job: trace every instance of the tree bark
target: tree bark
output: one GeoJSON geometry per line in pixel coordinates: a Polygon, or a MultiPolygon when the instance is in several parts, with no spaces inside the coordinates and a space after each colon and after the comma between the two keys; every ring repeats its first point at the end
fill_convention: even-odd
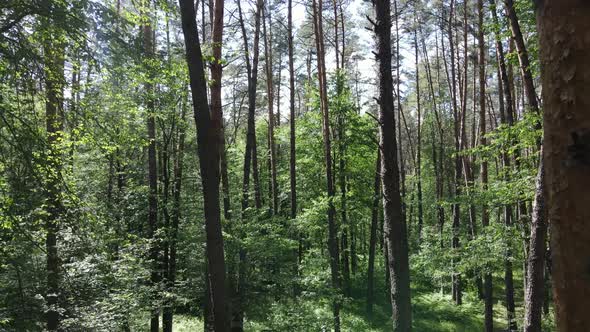
{"type": "MultiPolygon", "coordinates": [[[[148,198],[148,237],[151,241],[149,257],[152,265],[150,280],[152,287],[156,287],[160,281],[160,275],[158,258],[159,254],[159,239],[156,238],[158,227],[158,177],[157,165],[155,111],[153,84],[148,81],[145,85],[146,96],[147,122],[148,154],[148,183],[149,187],[148,198]]],[[[154,56],[153,51],[154,47],[153,32],[150,21],[142,26],[143,48],[144,55],[149,59],[154,56]]],[[[150,323],[150,331],[157,332],[159,328],[159,312],[160,308],[152,304],[150,323]]],[[[156,303],[158,296],[154,288],[152,301],[156,303]]],[[[154,74],[147,74],[151,77],[154,74]]],[[[150,7],[146,3],[145,6],[150,7]]],[[[145,11],[143,15],[147,15],[145,11]]],[[[147,11],[147,8],[142,9],[147,11]]]]}
{"type": "MultiPolygon", "coordinates": [[[[64,74],[65,52],[65,43],[59,38],[54,39],[49,38],[44,41],[43,47],[44,53],[45,91],[46,95],[45,112],[47,143],[47,156],[45,192],[46,201],[45,205],[46,213],[45,225],[46,236],[45,240],[47,283],[46,303],[48,307],[46,314],[46,326],[48,331],[58,331],[61,319],[59,314],[60,304],[60,262],[58,250],[59,221],[65,213],[61,195],[61,173],[63,164],[60,145],[63,138],[64,122],[64,87],[66,82],[64,74]]],[[[45,22],[49,25],[54,22],[45,22]]]]}
{"type": "MultiPolygon", "coordinates": [[[[324,39],[323,35],[322,4],[323,0],[313,0],[312,4],[314,24],[315,39],[317,55],[317,63],[320,98],[320,105],[322,116],[322,126],[327,187],[328,205],[327,217],[328,221],[328,248],[330,256],[331,280],[333,289],[339,294],[341,287],[339,273],[339,252],[337,237],[337,228],[335,220],[335,208],[333,200],[335,194],[331,145],[327,87],[327,81],[325,61],[324,39]]],[[[334,332],[340,332],[340,301],[337,294],[333,300],[333,308],[334,332]]]]}
{"type": "Polygon", "coordinates": [[[266,23],[266,18],[263,18],[263,22],[264,44],[267,82],[268,114],[268,131],[269,151],[270,173],[270,193],[272,205],[272,214],[274,215],[278,213],[278,191],[277,182],[276,153],[276,149],[274,133],[275,119],[274,120],[273,106],[274,96],[272,56],[272,44],[272,34],[270,31],[272,22],[271,17],[271,13],[264,9],[265,17],[267,13],[269,17],[269,34],[267,34],[266,23]]]}
{"type": "MultiPolygon", "coordinates": [[[[175,283],[176,279],[177,242],[178,238],[178,232],[181,215],[181,195],[184,151],[186,132],[186,126],[184,122],[186,117],[187,100],[185,100],[182,106],[178,131],[178,142],[174,149],[173,184],[173,208],[168,242],[169,248],[169,253],[167,275],[170,291],[174,294],[175,283]]],[[[168,306],[164,308],[163,315],[163,324],[164,332],[171,332],[173,329],[173,307],[168,306]]]]}
{"type": "Polygon", "coordinates": [[[393,331],[411,331],[410,279],[409,268],[407,233],[406,226],[401,213],[401,204],[396,135],[395,128],[392,67],[391,62],[391,0],[376,0],[374,3],[376,18],[374,29],[377,39],[377,59],[379,63],[379,124],[381,159],[381,178],[383,195],[385,240],[388,256],[387,266],[390,272],[392,310],[393,314],[393,331]]]}
{"type": "Polygon", "coordinates": [[[262,0],[257,0],[257,8],[255,14],[255,28],[252,63],[250,61],[248,42],[246,31],[241,8],[240,1],[238,1],[238,6],[239,18],[244,44],[244,51],[248,76],[248,108],[247,131],[246,146],[244,159],[243,174],[242,211],[242,218],[249,204],[250,176],[250,171],[252,171],[254,185],[255,205],[258,210],[262,206],[259,177],[256,140],[255,120],[256,104],[256,92],[258,72],[259,51],[260,23],[261,13],[263,4],[262,0]]]}
{"type": "MultiPolygon", "coordinates": [[[[483,0],[477,0],[478,22],[478,28],[477,37],[479,46],[478,51],[479,99],[479,110],[480,146],[484,147],[487,145],[486,132],[486,97],[485,99],[486,79],[485,71],[486,61],[485,53],[484,24],[483,0]]],[[[493,332],[493,293],[492,276],[490,272],[485,272],[483,283],[484,307],[484,326],[486,332],[493,332]]],[[[488,188],[488,163],[484,158],[481,162],[480,175],[482,191],[486,192],[488,188]]],[[[489,226],[489,214],[487,205],[484,201],[482,205],[482,226],[485,228],[489,226]]]]}
{"type": "Polygon", "coordinates": [[[372,207],[370,232],[369,249],[369,253],[367,275],[367,315],[372,319],[374,299],[374,267],[377,238],[377,232],[379,213],[380,187],[381,152],[378,150],[376,167],[375,172],[374,190],[372,207]]]}
{"type": "Polygon", "coordinates": [[[537,2],[537,28],[539,33],[541,73],[543,91],[544,113],[544,159],[546,175],[548,218],[550,222],[550,237],[554,302],[558,331],[590,331],[590,316],[586,310],[590,305],[590,283],[588,263],[590,258],[590,211],[587,206],[590,201],[590,115],[588,111],[590,107],[590,64],[587,59],[590,48],[590,8],[585,0],[545,0],[537,2]]]}
{"type": "Polygon", "coordinates": [[[417,119],[417,147],[416,166],[417,188],[418,218],[418,243],[420,246],[422,238],[423,218],[422,190],[421,167],[421,144],[422,140],[421,131],[421,119],[422,115],[421,110],[420,91],[419,76],[420,78],[419,63],[418,29],[418,14],[416,11],[415,18],[416,27],[414,33],[415,60],[416,72],[416,97],[417,119]]]}
{"type": "Polygon", "coordinates": [[[225,266],[219,196],[219,141],[221,126],[220,119],[210,113],[207,100],[206,85],[200,45],[193,1],[179,0],[180,6],[182,27],[185,41],[187,65],[188,65],[195,120],[197,132],[198,155],[200,162],[200,170],[203,193],[209,281],[211,286],[211,296],[213,308],[215,331],[223,332],[228,330],[227,325],[225,278],[225,266]]]}
{"type": "MultiPolygon", "coordinates": [[[[542,331],[541,321],[543,308],[545,281],[545,262],[546,246],[547,224],[545,213],[546,208],[545,201],[545,172],[543,162],[541,161],[536,182],[535,199],[533,210],[531,229],[530,246],[528,261],[528,279],[526,284],[525,299],[524,332],[538,332],[542,331]]],[[[541,150],[541,159],[543,154],[541,150]]]]}
{"type": "Polygon", "coordinates": [[[540,112],[531,71],[528,53],[520,27],[515,9],[513,0],[504,0],[507,13],[513,38],[516,45],[521,72],[523,79],[524,88],[528,104],[532,111],[536,113],[540,112]]]}

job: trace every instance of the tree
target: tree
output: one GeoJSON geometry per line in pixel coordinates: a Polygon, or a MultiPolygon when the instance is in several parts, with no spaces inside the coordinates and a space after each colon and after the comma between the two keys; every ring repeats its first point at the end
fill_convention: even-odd
{"type": "MultiPolygon", "coordinates": [[[[487,146],[486,129],[486,99],[485,97],[486,85],[485,64],[486,66],[485,50],[484,25],[483,0],[477,0],[478,22],[478,31],[477,36],[479,47],[478,59],[479,59],[478,73],[479,77],[479,110],[480,146],[487,146]]],[[[484,276],[483,285],[485,308],[484,312],[485,318],[485,332],[493,332],[493,293],[492,276],[490,272],[486,272],[484,276]]],[[[484,159],[481,163],[480,175],[482,188],[486,192],[488,184],[488,163],[484,159]]],[[[487,205],[484,201],[482,208],[482,226],[485,227],[489,226],[489,214],[487,205]]]]}
{"type": "Polygon", "coordinates": [[[336,293],[333,300],[333,305],[334,328],[335,332],[340,332],[340,301],[337,295],[341,288],[339,272],[339,252],[337,234],[337,227],[335,219],[335,208],[333,200],[335,195],[334,184],[334,176],[332,166],[332,157],[330,131],[330,120],[328,106],[327,83],[323,30],[323,22],[322,17],[323,13],[322,6],[323,0],[313,0],[312,4],[314,29],[317,59],[317,64],[320,100],[320,108],[322,116],[322,128],[325,168],[326,174],[328,206],[327,216],[328,222],[328,247],[330,258],[331,279],[332,287],[336,293]]]}
{"type": "Polygon", "coordinates": [[[268,134],[269,148],[270,178],[270,190],[272,213],[277,214],[279,209],[277,179],[277,170],[276,161],[277,157],[274,130],[275,122],[273,110],[274,92],[272,67],[272,45],[268,45],[272,43],[272,31],[271,33],[272,23],[271,16],[268,10],[264,10],[265,16],[268,15],[269,19],[269,34],[267,34],[266,23],[266,18],[263,18],[264,45],[267,82],[268,114],[268,134]]]}
{"type": "Polygon", "coordinates": [[[590,66],[587,60],[587,55],[590,50],[590,40],[587,36],[590,28],[590,9],[584,1],[575,0],[559,1],[544,0],[537,3],[537,25],[539,33],[541,73],[543,92],[544,116],[544,135],[543,160],[545,164],[548,214],[551,238],[553,289],[556,311],[557,331],[581,331],[590,329],[590,318],[584,309],[590,299],[590,282],[588,278],[587,255],[590,251],[590,225],[587,221],[590,217],[587,204],[590,199],[590,174],[587,169],[588,163],[590,117],[587,112],[590,105],[587,88],[590,83],[590,66]]]}
{"type": "Polygon", "coordinates": [[[406,226],[401,214],[401,205],[397,149],[397,144],[395,134],[395,127],[392,71],[391,62],[391,4],[389,0],[375,0],[374,4],[376,17],[373,27],[377,40],[377,59],[379,63],[379,130],[381,158],[381,180],[383,199],[385,242],[388,256],[387,267],[390,272],[391,286],[391,300],[393,312],[393,331],[411,331],[411,324],[410,280],[408,256],[408,246],[406,234],[406,226]]]}
{"type": "MultiPolygon", "coordinates": [[[[47,287],[46,301],[48,308],[46,315],[46,326],[49,331],[59,331],[60,317],[60,259],[58,251],[58,242],[59,224],[66,211],[63,206],[61,188],[62,164],[62,155],[60,146],[63,139],[64,123],[64,107],[63,103],[65,80],[64,73],[65,51],[65,37],[57,26],[54,31],[49,30],[48,33],[57,33],[54,40],[49,39],[44,41],[43,47],[45,55],[44,61],[45,83],[46,94],[45,113],[47,144],[47,159],[45,187],[46,207],[45,227],[46,235],[45,247],[46,253],[47,287]]],[[[58,8],[51,6],[50,13],[57,16],[48,20],[46,24],[55,27],[58,16],[58,8]]]]}
{"type": "Polygon", "coordinates": [[[193,102],[194,116],[197,128],[198,155],[200,162],[201,181],[203,189],[208,269],[208,281],[210,285],[211,300],[213,308],[215,331],[228,331],[227,322],[225,280],[225,266],[223,242],[221,227],[219,192],[219,142],[221,123],[221,119],[210,113],[207,100],[206,84],[194,7],[192,2],[187,0],[179,0],[180,6],[183,32],[185,41],[186,56],[189,72],[191,91],[193,102]]]}
{"type": "Polygon", "coordinates": [[[242,215],[247,208],[249,203],[250,166],[254,182],[255,198],[255,205],[257,209],[261,208],[261,204],[260,184],[259,180],[256,141],[255,119],[256,101],[256,92],[259,56],[260,21],[263,4],[262,0],[257,0],[255,16],[255,30],[253,46],[253,52],[252,65],[250,62],[248,46],[248,41],[241,8],[240,1],[238,1],[238,8],[242,33],[244,44],[244,51],[248,76],[248,107],[247,136],[243,170],[242,215]]]}
{"type": "MultiPolygon", "coordinates": [[[[528,263],[528,278],[525,291],[525,310],[524,331],[529,332],[538,331],[542,331],[541,320],[542,308],[544,293],[544,280],[547,230],[545,192],[545,175],[544,164],[541,160],[537,178],[535,199],[533,207],[533,211],[531,229],[531,236],[528,263]]],[[[541,151],[541,159],[543,155],[541,151]]]]}

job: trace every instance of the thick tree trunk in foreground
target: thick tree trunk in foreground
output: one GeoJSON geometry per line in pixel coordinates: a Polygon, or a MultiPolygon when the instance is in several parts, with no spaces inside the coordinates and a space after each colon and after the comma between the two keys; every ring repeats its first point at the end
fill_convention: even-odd
{"type": "Polygon", "coordinates": [[[391,66],[391,5],[390,0],[375,0],[376,19],[374,29],[377,39],[377,58],[379,65],[379,102],[380,106],[379,119],[380,124],[381,172],[382,189],[383,195],[385,240],[388,254],[388,260],[387,264],[390,271],[391,287],[391,297],[393,316],[393,331],[411,331],[410,277],[408,255],[408,248],[406,226],[402,217],[396,136],[395,128],[392,67],[391,66]]]}
{"type": "Polygon", "coordinates": [[[202,57],[195,16],[195,9],[192,1],[184,0],[179,0],[186,51],[186,57],[189,71],[191,90],[193,101],[195,122],[197,127],[197,140],[203,191],[209,281],[211,286],[211,295],[213,310],[215,331],[222,332],[227,331],[227,323],[225,279],[225,267],[219,196],[219,138],[221,126],[220,119],[210,114],[207,100],[206,85],[202,57]]]}
{"type": "Polygon", "coordinates": [[[590,51],[590,9],[586,0],[538,1],[537,22],[540,44],[540,54],[544,109],[544,158],[546,177],[548,217],[551,223],[551,239],[553,290],[558,331],[590,331],[590,316],[587,311],[590,306],[590,278],[589,274],[590,250],[590,210],[587,205],[590,200],[590,127],[590,63],[587,58],[590,51]]]}
{"type": "MultiPolygon", "coordinates": [[[[328,248],[330,256],[331,280],[333,288],[338,295],[341,289],[339,273],[339,252],[337,237],[337,228],[335,218],[336,212],[333,200],[335,193],[330,133],[330,129],[327,88],[327,79],[325,61],[325,55],[323,35],[322,4],[323,0],[313,0],[312,4],[317,55],[317,62],[320,97],[320,105],[322,116],[322,126],[327,187],[328,205],[327,217],[328,221],[328,248]]],[[[336,297],[333,301],[334,332],[340,332],[340,300],[336,297]]]]}

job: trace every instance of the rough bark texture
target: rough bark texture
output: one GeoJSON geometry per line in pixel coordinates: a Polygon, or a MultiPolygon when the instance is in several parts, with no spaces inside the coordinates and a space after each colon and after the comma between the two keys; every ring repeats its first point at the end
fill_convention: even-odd
{"type": "Polygon", "coordinates": [[[219,138],[221,127],[220,120],[210,114],[207,100],[206,85],[202,57],[195,16],[195,9],[192,1],[184,0],[179,0],[186,51],[186,59],[188,65],[195,121],[197,128],[197,139],[201,178],[203,189],[206,240],[208,264],[208,272],[213,310],[215,331],[220,332],[227,331],[227,322],[225,280],[225,267],[219,196],[219,138]]]}
{"type": "Polygon", "coordinates": [[[541,322],[543,305],[545,282],[544,278],[545,274],[545,262],[546,246],[547,224],[545,213],[546,208],[545,201],[545,172],[543,162],[541,162],[538,173],[535,192],[536,191],[532,217],[529,255],[528,260],[528,279],[526,283],[524,330],[526,332],[537,332],[541,331],[541,322]]]}
{"type": "Polygon", "coordinates": [[[374,0],[376,17],[374,29],[377,39],[378,50],[377,55],[379,75],[379,123],[381,158],[381,177],[383,197],[385,242],[388,255],[387,267],[390,272],[391,294],[391,299],[393,315],[393,331],[411,331],[410,280],[406,226],[401,213],[401,203],[396,136],[395,128],[392,67],[391,62],[391,5],[390,0],[374,0]]]}
{"type": "Polygon", "coordinates": [[[540,54],[544,109],[544,158],[546,177],[548,216],[551,229],[551,241],[553,289],[558,331],[590,331],[590,316],[587,311],[590,306],[590,211],[588,207],[590,200],[590,109],[590,63],[587,58],[590,51],[590,8],[586,0],[538,1],[537,21],[540,44],[540,54]]]}
{"type": "MultiPolygon", "coordinates": [[[[339,252],[335,216],[336,212],[333,200],[335,194],[334,183],[334,177],[331,146],[330,129],[327,88],[327,81],[325,61],[325,55],[323,35],[322,4],[322,0],[317,1],[313,0],[313,12],[318,74],[320,97],[320,105],[322,116],[322,126],[324,146],[324,155],[325,159],[328,203],[327,220],[328,218],[328,248],[330,256],[331,279],[333,289],[338,293],[340,292],[339,261],[339,252]]],[[[340,332],[340,300],[336,297],[333,301],[333,310],[334,328],[335,332],[340,332]]]]}

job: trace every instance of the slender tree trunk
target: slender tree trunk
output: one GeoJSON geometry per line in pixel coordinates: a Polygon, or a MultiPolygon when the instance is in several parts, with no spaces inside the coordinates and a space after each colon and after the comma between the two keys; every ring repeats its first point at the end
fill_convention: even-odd
{"type": "MultiPolygon", "coordinates": [[[[541,161],[537,178],[531,228],[531,237],[528,261],[528,279],[526,284],[525,299],[524,332],[538,332],[542,331],[541,321],[545,291],[545,262],[546,246],[547,224],[545,213],[546,208],[545,201],[545,172],[543,163],[541,161]]],[[[541,158],[544,156],[541,150],[541,158]]]]}
{"type": "Polygon", "coordinates": [[[588,168],[590,164],[590,96],[588,89],[590,82],[590,63],[587,58],[590,51],[590,8],[585,0],[545,0],[537,2],[537,32],[539,30],[541,74],[543,90],[544,116],[544,161],[546,176],[548,216],[550,223],[550,242],[552,261],[551,271],[552,275],[555,310],[558,331],[590,331],[590,316],[587,309],[590,305],[590,282],[588,264],[590,260],[590,212],[587,205],[590,200],[590,173],[588,168]]]}
{"type": "MultiPolygon", "coordinates": [[[[451,62],[450,66],[451,72],[450,88],[451,92],[454,126],[455,160],[455,197],[461,194],[460,184],[462,175],[462,163],[460,153],[461,149],[459,111],[457,105],[455,62],[455,55],[453,35],[454,9],[455,1],[451,0],[451,4],[449,17],[448,28],[449,48],[451,62]]],[[[460,245],[459,238],[459,232],[461,214],[459,202],[453,205],[453,226],[452,246],[453,250],[458,250],[460,245]]],[[[452,292],[453,298],[457,304],[461,304],[462,300],[461,291],[461,277],[459,273],[454,272],[452,278],[452,292]]]]}
{"type": "Polygon", "coordinates": [[[379,70],[379,103],[380,107],[379,118],[380,145],[381,153],[381,178],[383,195],[385,240],[388,256],[388,266],[391,278],[391,297],[393,316],[393,331],[411,331],[410,279],[408,255],[407,231],[401,212],[401,204],[396,136],[395,128],[392,67],[391,62],[391,5],[390,0],[378,0],[374,2],[376,17],[374,28],[377,39],[379,70]]]}
{"type": "Polygon", "coordinates": [[[513,39],[516,45],[521,72],[523,79],[524,88],[527,99],[528,105],[534,113],[539,113],[539,107],[535,90],[528,53],[520,27],[513,0],[504,0],[507,14],[509,21],[513,39]]]}
{"type": "MultiPolygon", "coordinates": [[[[339,259],[337,235],[337,228],[335,220],[335,209],[333,200],[335,193],[334,186],[331,144],[330,133],[330,126],[328,108],[327,83],[323,34],[322,5],[323,0],[313,0],[312,4],[317,55],[319,88],[320,94],[320,106],[322,113],[322,120],[326,174],[328,202],[328,209],[327,213],[328,223],[328,246],[330,257],[330,262],[332,286],[338,293],[341,289],[339,273],[339,259]]],[[[339,299],[336,296],[333,301],[334,332],[340,332],[340,308],[341,304],[339,299]]]]}
{"type": "MultiPolygon", "coordinates": [[[[223,332],[228,330],[228,322],[226,309],[225,268],[223,241],[221,226],[219,194],[219,140],[221,128],[221,119],[210,113],[207,100],[207,90],[201,51],[196,22],[194,5],[192,1],[184,0],[179,0],[186,51],[186,58],[189,70],[191,90],[193,101],[195,122],[197,127],[197,140],[203,191],[204,208],[209,280],[213,307],[215,332],[223,332]]],[[[218,8],[219,12],[224,9],[218,8]]]]}
{"type": "MultiPolygon", "coordinates": [[[[292,0],[288,0],[288,24],[287,28],[288,36],[288,56],[289,78],[289,102],[290,120],[289,118],[290,130],[289,136],[290,142],[289,166],[290,184],[290,217],[294,223],[297,216],[297,200],[296,177],[296,125],[295,102],[295,72],[294,67],[293,44],[292,0]]],[[[299,266],[302,259],[303,247],[303,241],[300,234],[296,234],[298,242],[298,248],[295,254],[296,259],[295,270],[295,275],[299,275],[299,266]]],[[[296,296],[299,292],[297,284],[295,287],[295,294],[296,296]]]]}
{"type": "MultiPolygon", "coordinates": [[[[400,11],[398,11],[397,0],[393,0],[393,9],[395,29],[395,69],[396,73],[395,80],[395,97],[398,110],[397,132],[398,136],[398,147],[399,154],[398,161],[400,169],[401,191],[402,203],[401,201],[402,217],[405,224],[406,222],[406,204],[404,199],[406,195],[406,178],[405,163],[403,151],[402,128],[402,118],[405,124],[405,118],[401,104],[401,91],[400,93],[401,76],[400,71],[401,67],[400,58],[401,58],[400,51],[400,44],[399,21],[400,11]]],[[[409,133],[408,131],[408,146],[412,146],[409,133]]]]}
{"type": "Polygon", "coordinates": [[[421,165],[421,118],[422,116],[421,109],[419,75],[419,58],[418,35],[418,30],[417,26],[418,22],[417,11],[415,17],[416,28],[414,33],[416,76],[416,88],[417,122],[417,149],[416,166],[417,188],[418,214],[418,244],[421,245],[423,222],[423,215],[422,192],[421,165]]]}
{"type": "Polygon", "coordinates": [[[270,177],[270,193],[272,205],[272,214],[278,214],[278,195],[277,180],[276,157],[276,150],[274,134],[275,118],[274,120],[273,106],[274,96],[272,56],[272,45],[268,45],[272,42],[272,33],[270,29],[272,24],[271,13],[265,10],[265,17],[267,13],[269,17],[269,34],[267,34],[266,23],[266,18],[263,18],[264,48],[265,52],[266,71],[267,81],[268,113],[268,133],[270,177]]]}
{"type": "MultiPolygon", "coordinates": [[[[43,43],[44,54],[44,65],[46,96],[45,111],[47,138],[47,153],[48,159],[45,189],[46,203],[45,202],[46,214],[45,224],[46,238],[45,246],[46,252],[47,292],[45,297],[48,308],[46,315],[46,326],[48,331],[58,331],[60,323],[60,300],[60,262],[58,250],[58,237],[60,220],[65,213],[61,195],[61,173],[63,164],[60,145],[63,138],[64,122],[64,112],[63,97],[65,82],[64,72],[65,54],[65,43],[58,38],[54,39],[47,38],[43,43]]],[[[45,22],[50,25],[54,22],[45,22]]]]}
{"type": "Polygon", "coordinates": [[[240,3],[238,0],[239,19],[244,43],[244,51],[248,76],[248,108],[247,131],[246,145],[243,170],[242,216],[248,207],[249,203],[250,177],[251,170],[254,182],[255,200],[255,205],[257,209],[261,208],[262,204],[261,200],[257,153],[256,140],[255,120],[256,102],[256,92],[258,71],[259,51],[260,25],[261,12],[263,4],[262,0],[257,0],[257,7],[255,15],[255,28],[252,63],[250,61],[248,41],[240,3]]]}
{"type": "MultiPolygon", "coordinates": [[[[178,233],[181,215],[181,189],[183,169],[184,148],[186,133],[186,127],[185,123],[187,104],[188,100],[186,98],[182,106],[180,122],[178,126],[178,143],[174,150],[173,183],[173,208],[168,242],[169,248],[169,253],[167,275],[170,291],[174,294],[175,290],[176,272],[177,249],[178,233]]],[[[173,318],[174,306],[166,306],[163,312],[163,322],[164,332],[172,332],[173,328],[173,318]]]]}
{"type": "Polygon", "coordinates": [[[374,271],[375,253],[377,238],[377,231],[379,215],[380,186],[380,178],[381,156],[379,149],[378,148],[377,160],[375,172],[374,190],[371,217],[370,235],[369,246],[369,251],[367,279],[367,315],[372,319],[374,299],[374,271]]]}
{"type": "MultiPolygon", "coordinates": [[[[485,92],[486,86],[486,75],[485,71],[486,61],[485,53],[484,24],[483,0],[478,0],[477,4],[478,18],[478,28],[477,37],[479,46],[478,51],[479,97],[479,110],[480,146],[484,147],[487,145],[486,132],[486,96],[485,92]]],[[[493,293],[492,276],[490,272],[486,272],[484,276],[483,285],[484,301],[485,305],[484,314],[484,324],[486,332],[493,332],[493,293]]],[[[482,189],[485,192],[488,188],[488,163],[484,158],[481,163],[480,174],[482,189]]],[[[489,226],[489,214],[487,205],[484,201],[482,205],[482,226],[485,228],[489,226]]]]}
{"type": "MultiPolygon", "coordinates": [[[[437,148],[435,143],[436,139],[436,135],[433,127],[432,138],[432,149],[433,165],[435,177],[435,187],[437,203],[437,217],[439,229],[439,234],[442,248],[444,247],[443,238],[444,216],[444,209],[441,204],[443,192],[443,188],[442,173],[443,167],[444,145],[443,147],[444,134],[439,114],[437,100],[434,87],[429,58],[424,38],[422,35],[422,48],[425,60],[426,68],[426,75],[432,102],[433,109],[440,139],[438,148],[439,152],[437,157],[437,148]]],[[[436,41],[437,55],[438,53],[438,39],[436,36],[436,41]]],[[[436,69],[438,70],[438,65],[436,69]]]]}
{"type": "MultiPolygon", "coordinates": [[[[159,241],[156,237],[158,226],[158,180],[156,142],[155,108],[152,83],[147,82],[145,86],[147,101],[146,107],[147,111],[147,132],[149,144],[148,147],[148,183],[149,187],[148,198],[148,238],[152,241],[150,249],[150,258],[152,266],[150,279],[152,287],[156,287],[160,281],[160,275],[158,258],[159,254],[159,241]]],[[[153,31],[151,26],[151,22],[146,22],[142,27],[144,54],[148,59],[153,57],[154,42],[153,39],[153,31]]],[[[159,328],[159,312],[160,308],[152,304],[150,324],[150,331],[157,332],[159,328]]],[[[156,303],[158,296],[154,288],[152,301],[156,303]]],[[[148,2],[143,10],[147,11],[149,6],[148,2]]],[[[148,75],[153,76],[153,74],[148,75]]]]}

